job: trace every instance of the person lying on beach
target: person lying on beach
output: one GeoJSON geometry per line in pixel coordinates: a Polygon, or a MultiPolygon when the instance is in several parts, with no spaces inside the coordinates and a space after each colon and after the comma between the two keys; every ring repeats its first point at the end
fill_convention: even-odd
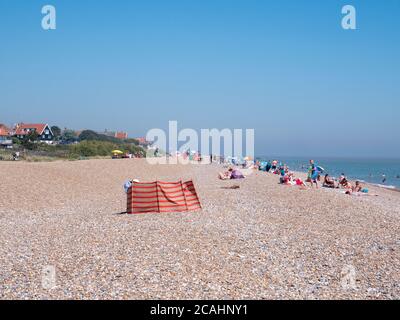
{"type": "Polygon", "coordinates": [[[231,179],[231,177],[233,170],[234,169],[230,168],[227,170],[229,171],[221,172],[217,175],[219,175],[219,179],[223,180],[227,180],[231,179]]]}
{"type": "Polygon", "coordinates": [[[323,187],[331,188],[335,188],[335,182],[327,173],[324,178],[323,187]]]}
{"type": "Polygon", "coordinates": [[[307,187],[306,183],[299,178],[295,179],[295,182],[297,186],[302,187],[307,187]]]}
{"type": "Polygon", "coordinates": [[[352,190],[348,190],[344,193],[347,195],[358,196],[378,196],[378,194],[374,194],[363,192],[353,192],[352,190]]]}
{"type": "Polygon", "coordinates": [[[307,188],[307,186],[305,182],[299,178],[298,178],[294,180],[296,186],[298,186],[300,190],[306,190],[307,188]]]}
{"type": "Polygon", "coordinates": [[[237,169],[233,169],[231,173],[230,179],[244,179],[245,177],[241,171],[237,169]]]}
{"type": "Polygon", "coordinates": [[[245,177],[240,170],[231,168],[229,168],[228,171],[224,172],[220,172],[219,175],[219,179],[223,180],[236,179],[244,179],[245,177]]]}

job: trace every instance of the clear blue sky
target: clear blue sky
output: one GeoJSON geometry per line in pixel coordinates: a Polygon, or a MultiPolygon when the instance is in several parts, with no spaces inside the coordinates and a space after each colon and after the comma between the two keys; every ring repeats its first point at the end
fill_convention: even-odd
{"type": "Polygon", "coordinates": [[[0,123],[31,122],[47,122],[62,127],[125,130],[132,136],[142,136],[151,128],[166,128],[169,120],[177,120],[181,128],[254,128],[256,132],[256,154],[348,156],[383,156],[400,157],[400,0],[327,1],[207,0],[129,1],[59,0],[0,0],[0,123]],[[41,7],[50,3],[57,8],[57,31],[44,31],[41,27],[41,7]],[[348,3],[357,8],[357,31],[341,29],[341,7],[348,3]]]}

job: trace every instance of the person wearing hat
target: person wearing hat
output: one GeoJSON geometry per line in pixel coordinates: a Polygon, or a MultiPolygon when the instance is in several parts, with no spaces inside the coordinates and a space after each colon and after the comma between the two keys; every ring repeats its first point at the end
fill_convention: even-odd
{"type": "Polygon", "coordinates": [[[124,186],[125,193],[128,193],[129,189],[131,188],[134,183],[139,183],[139,180],[137,179],[132,179],[134,180],[129,180],[125,182],[123,188],[124,186]]]}

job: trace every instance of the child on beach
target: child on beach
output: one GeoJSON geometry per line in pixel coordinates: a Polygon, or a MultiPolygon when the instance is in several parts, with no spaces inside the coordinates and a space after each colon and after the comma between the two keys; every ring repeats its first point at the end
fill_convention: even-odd
{"type": "Polygon", "coordinates": [[[299,188],[303,190],[306,189],[307,189],[307,185],[299,178],[298,178],[294,180],[296,181],[295,182],[298,187],[299,185],[299,188]]]}

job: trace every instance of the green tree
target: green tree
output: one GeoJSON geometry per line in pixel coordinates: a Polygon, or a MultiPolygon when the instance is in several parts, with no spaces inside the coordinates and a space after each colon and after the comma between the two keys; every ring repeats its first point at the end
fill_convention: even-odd
{"type": "Polygon", "coordinates": [[[24,136],[21,142],[22,146],[26,148],[26,149],[33,150],[37,148],[37,144],[35,143],[38,139],[39,136],[37,132],[36,131],[32,131],[30,132],[24,136]]]}
{"type": "Polygon", "coordinates": [[[91,141],[102,141],[114,143],[119,144],[123,142],[123,141],[117,138],[110,136],[109,136],[102,134],[97,133],[91,130],[84,130],[79,136],[79,140],[82,141],[86,141],[84,140],[91,141]]]}
{"type": "Polygon", "coordinates": [[[83,130],[79,136],[79,140],[81,141],[88,140],[100,140],[100,135],[97,133],[91,130],[83,130]]]}
{"type": "Polygon", "coordinates": [[[52,125],[51,130],[53,133],[55,139],[56,139],[60,138],[61,134],[61,129],[57,126],[53,126],[52,125]]]}
{"type": "Polygon", "coordinates": [[[125,139],[124,142],[127,143],[131,143],[137,146],[139,145],[139,141],[137,139],[131,138],[127,138],[129,139],[125,139]]]}
{"type": "Polygon", "coordinates": [[[72,142],[77,140],[78,138],[76,134],[73,130],[67,129],[65,129],[62,134],[61,136],[61,140],[67,142],[72,142]]]}

